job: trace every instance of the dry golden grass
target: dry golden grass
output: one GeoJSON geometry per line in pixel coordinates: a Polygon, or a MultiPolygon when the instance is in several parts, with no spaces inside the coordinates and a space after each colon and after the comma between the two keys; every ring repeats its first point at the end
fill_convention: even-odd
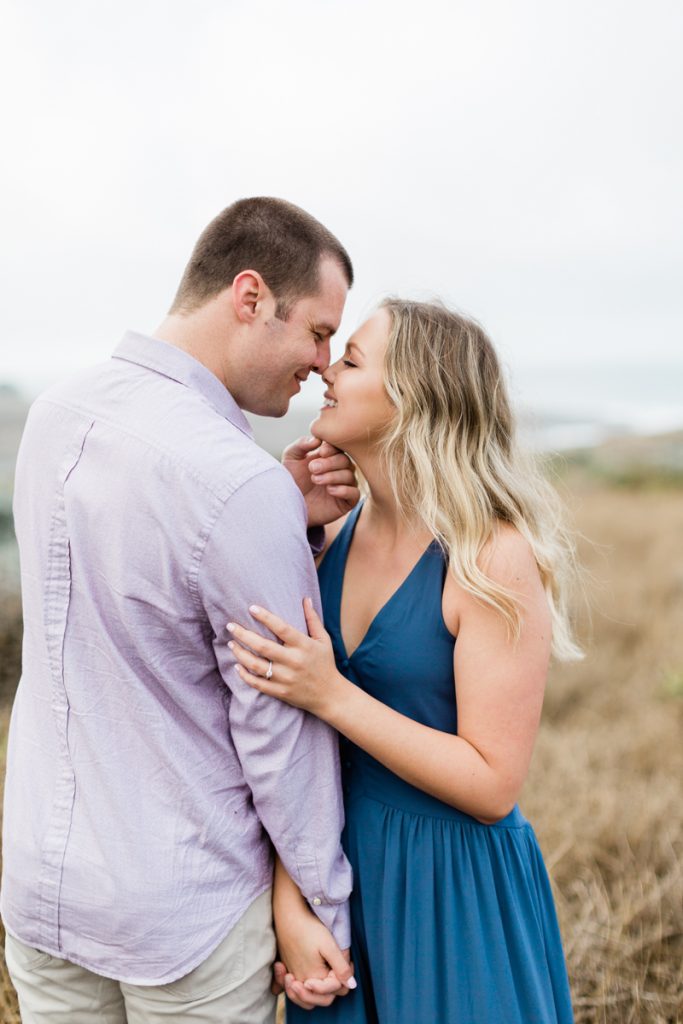
{"type": "MultiPolygon", "coordinates": [[[[589,587],[593,611],[592,635],[587,640],[587,659],[580,664],[557,668],[552,673],[532,771],[523,795],[522,808],[535,825],[553,880],[572,984],[577,1024],[683,1024],[683,643],[683,490],[675,477],[634,476],[626,477],[570,468],[562,482],[578,528],[590,541],[581,542],[581,559],[593,576],[589,587]]],[[[10,984],[2,974],[0,1021],[13,1024],[19,1020],[10,984]]],[[[582,634],[588,638],[588,624],[582,623],[582,634]]]]}
{"type": "Polygon", "coordinates": [[[587,656],[582,664],[558,667],[551,674],[536,752],[521,804],[534,823],[552,875],[571,978],[577,1022],[672,1024],[683,1020],[683,742],[683,490],[678,486],[657,487],[653,478],[632,479],[629,486],[607,486],[594,476],[572,472],[567,480],[576,526],[589,541],[580,542],[581,560],[591,573],[592,630],[583,622],[587,656]]]}

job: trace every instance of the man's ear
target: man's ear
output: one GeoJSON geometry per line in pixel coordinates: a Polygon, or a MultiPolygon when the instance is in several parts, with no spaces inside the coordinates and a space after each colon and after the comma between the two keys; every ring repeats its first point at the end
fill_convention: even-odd
{"type": "Polygon", "coordinates": [[[246,270],[239,273],[234,279],[232,285],[232,301],[238,320],[244,323],[252,323],[257,319],[261,311],[263,303],[270,295],[270,291],[259,273],[253,270],[246,270]]]}

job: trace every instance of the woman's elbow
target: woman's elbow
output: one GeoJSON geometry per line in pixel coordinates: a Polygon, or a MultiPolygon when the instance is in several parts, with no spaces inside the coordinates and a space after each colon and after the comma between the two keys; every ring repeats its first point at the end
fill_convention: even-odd
{"type": "Polygon", "coordinates": [[[486,800],[482,802],[480,812],[473,815],[480,823],[487,825],[493,825],[505,819],[513,810],[517,802],[519,787],[501,786],[496,787],[486,800]]]}
{"type": "Polygon", "coordinates": [[[489,826],[494,825],[506,818],[513,808],[514,804],[500,813],[490,816],[485,816],[475,815],[474,818],[482,824],[489,826]]]}

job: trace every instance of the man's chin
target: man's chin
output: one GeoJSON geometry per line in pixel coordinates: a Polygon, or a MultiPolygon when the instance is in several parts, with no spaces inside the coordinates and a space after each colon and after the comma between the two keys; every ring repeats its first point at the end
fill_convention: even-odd
{"type": "Polygon", "coordinates": [[[260,403],[255,407],[249,408],[248,411],[256,415],[268,418],[281,418],[285,416],[289,409],[289,398],[277,405],[273,401],[260,403]]]}

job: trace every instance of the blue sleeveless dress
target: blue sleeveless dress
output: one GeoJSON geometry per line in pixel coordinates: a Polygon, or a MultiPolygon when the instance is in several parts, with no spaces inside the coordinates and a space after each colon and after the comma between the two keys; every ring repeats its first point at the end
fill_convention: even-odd
{"type": "MultiPolygon", "coordinates": [[[[573,1020],[567,975],[551,889],[534,832],[517,807],[504,819],[488,826],[412,786],[342,736],[341,749],[346,821],[342,841],[355,875],[351,900],[353,961],[358,988],[326,1008],[315,1009],[315,1019],[343,1024],[570,1024],[573,1020]]],[[[362,504],[356,507],[324,557],[319,573],[326,627],[331,635],[339,671],[367,692],[399,712],[430,727],[456,734],[457,722],[453,660],[454,639],[443,621],[441,605],[447,566],[439,545],[434,541],[400,587],[377,614],[359,647],[349,658],[340,633],[340,610],[343,578],[349,548],[362,504]]],[[[287,1002],[287,1024],[310,1024],[309,1013],[287,1002]]]]}

